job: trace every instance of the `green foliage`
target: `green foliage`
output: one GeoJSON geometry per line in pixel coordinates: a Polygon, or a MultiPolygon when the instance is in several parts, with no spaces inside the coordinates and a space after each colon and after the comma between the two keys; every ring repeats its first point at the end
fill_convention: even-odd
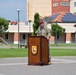
{"type": "Polygon", "coordinates": [[[8,28],[9,23],[5,18],[1,18],[0,16],[0,33],[5,32],[8,28]]]}
{"type": "MultiPolygon", "coordinates": [[[[23,48],[19,49],[15,49],[14,48],[10,49],[0,49],[0,58],[14,57],[28,57],[28,49],[21,49],[23,48]]],[[[51,48],[50,51],[51,56],[76,56],[76,50],[74,49],[70,49],[56,48],[51,48]]]]}
{"type": "Polygon", "coordinates": [[[40,17],[38,13],[35,13],[34,18],[33,29],[33,36],[37,35],[35,32],[38,30],[40,17]]]}
{"type": "Polygon", "coordinates": [[[76,50],[74,49],[64,49],[61,48],[57,49],[52,49],[50,50],[51,56],[76,56],[76,50]]]}
{"type": "Polygon", "coordinates": [[[60,26],[56,23],[53,23],[51,26],[51,34],[52,36],[56,36],[56,32],[57,30],[57,35],[60,35],[65,32],[65,29],[60,26]]]}
{"type": "Polygon", "coordinates": [[[13,57],[27,57],[28,55],[28,50],[26,49],[16,49],[12,48],[10,49],[0,49],[0,58],[13,57]]]}

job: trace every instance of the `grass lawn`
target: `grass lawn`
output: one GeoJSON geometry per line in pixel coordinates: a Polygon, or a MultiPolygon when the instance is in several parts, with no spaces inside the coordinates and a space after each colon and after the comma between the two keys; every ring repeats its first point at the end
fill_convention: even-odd
{"type": "Polygon", "coordinates": [[[26,49],[15,49],[11,48],[13,49],[0,49],[0,58],[13,57],[27,57],[28,55],[28,50],[26,49]]]}
{"type": "Polygon", "coordinates": [[[50,52],[51,56],[76,56],[76,50],[74,49],[51,49],[50,52]]]}
{"type": "MultiPolygon", "coordinates": [[[[63,43],[58,43],[57,46],[60,47],[67,47],[65,46],[72,47],[76,47],[76,43],[67,44],[63,43]]],[[[50,47],[56,47],[56,44],[50,44],[50,47]]]]}
{"type": "MultiPolygon", "coordinates": [[[[28,57],[28,49],[15,49],[11,48],[13,49],[0,49],[0,58],[14,57],[28,57]]],[[[50,52],[51,56],[76,56],[76,50],[74,49],[51,49],[50,52]]]]}

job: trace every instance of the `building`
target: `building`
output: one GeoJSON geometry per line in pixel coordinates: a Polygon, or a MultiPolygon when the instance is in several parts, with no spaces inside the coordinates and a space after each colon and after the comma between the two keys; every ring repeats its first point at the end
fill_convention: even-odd
{"type": "Polygon", "coordinates": [[[76,0],[70,0],[70,12],[76,14],[76,0]]]}
{"type": "Polygon", "coordinates": [[[27,15],[28,19],[29,20],[33,20],[34,18],[35,13],[39,13],[41,17],[43,17],[48,16],[52,14],[51,11],[52,13],[51,5],[51,1],[53,0],[47,0],[49,1],[45,0],[27,0],[27,10],[28,8],[27,13],[28,17],[27,15]]]}
{"type": "MultiPolygon", "coordinates": [[[[57,39],[58,43],[75,43],[76,41],[76,15],[69,12],[58,12],[60,13],[56,13],[51,16],[48,17],[46,21],[49,23],[57,23],[58,25],[64,28],[65,28],[65,33],[59,36],[58,41],[57,39]],[[50,19],[52,19],[52,21],[50,22],[49,18],[50,19]],[[56,22],[56,20],[57,20],[57,21],[56,22]]],[[[55,40],[55,39],[56,38],[52,36],[51,39],[50,39],[53,44],[55,40]]],[[[47,25],[50,27],[50,24],[47,25]]]]}
{"type": "Polygon", "coordinates": [[[27,13],[28,20],[33,20],[34,19],[34,15],[35,13],[39,13],[41,15],[39,16],[45,17],[53,14],[59,12],[65,11],[70,12],[70,0],[47,0],[49,1],[45,0],[27,0],[27,10],[28,8],[27,13]]]}
{"type": "MultiPolygon", "coordinates": [[[[75,9],[76,3],[76,1],[74,0],[69,0],[71,1],[67,0],[47,0],[49,1],[45,0],[40,0],[42,1],[38,0],[28,0],[27,2],[28,8],[27,6],[28,10],[28,20],[33,20],[34,16],[34,15],[36,12],[40,14],[43,18],[45,16],[48,18],[46,19],[50,24],[49,20],[50,22],[50,18],[54,24],[55,23],[57,18],[57,23],[61,26],[66,29],[65,33],[59,36],[58,41],[60,43],[75,43],[76,41],[76,26],[75,28],[76,22],[76,16],[75,14],[71,14],[76,12],[75,11],[76,7],[75,9]],[[69,1],[70,3],[70,8],[69,5],[69,1]],[[72,13],[70,13],[71,11],[72,13]]],[[[10,22],[9,25],[8,30],[6,32],[8,33],[3,33],[2,36],[0,36],[1,37],[5,40],[3,41],[1,41],[2,39],[0,41],[3,43],[6,42],[10,44],[18,44],[18,26],[17,22],[10,22]]],[[[28,36],[32,34],[31,33],[33,32],[32,24],[26,25],[25,26],[25,22],[19,22],[19,42],[20,44],[24,44],[28,42],[28,36]]],[[[54,43],[55,42],[55,38],[52,36],[50,39],[51,43],[54,43]]],[[[51,28],[51,26],[52,25],[48,24],[48,27],[51,28]]]]}
{"type": "MultiPolygon", "coordinates": [[[[56,18],[57,20],[58,25],[62,26],[62,27],[66,29],[64,30],[66,30],[64,34],[60,35],[58,39],[57,38],[58,43],[75,43],[76,41],[76,26],[75,28],[76,22],[76,15],[69,12],[58,12],[60,13],[56,13],[51,16],[47,17],[51,19],[52,17],[52,22],[48,22],[51,20],[48,21],[47,19],[48,23],[56,23],[56,18]]],[[[18,26],[17,22],[10,22],[9,25],[7,32],[8,33],[4,33],[3,32],[2,37],[4,40],[0,41],[3,43],[8,42],[6,43],[13,44],[18,44],[18,26]]],[[[19,22],[19,44],[26,44],[28,41],[28,36],[32,34],[33,30],[33,26],[31,25],[32,23],[28,25],[25,25],[25,22],[19,22]]],[[[54,43],[55,41],[55,37],[51,36],[50,41],[50,43],[54,43]]],[[[51,24],[48,24],[48,26],[51,30],[51,24]]]]}
{"type": "Polygon", "coordinates": [[[69,12],[70,10],[70,0],[52,0],[52,14],[64,11],[69,12]]]}
{"type": "MultiPolygon", "coordinates": [[[[5,34],[4,32],[2,35],[2,40],[1,38],[2,42],[3,43],[16,44],[18,44],[18,24],[15,22],[9,22],[8,29],[5,34]]],[[[32,31],[32,26],[30,25],[25,25],[25,22],[19,22],[19,42],[20,44],[24,44],[27,43],[28,39],[28,36],[31,35],[31,34],[33,30],[32,31]]]]}

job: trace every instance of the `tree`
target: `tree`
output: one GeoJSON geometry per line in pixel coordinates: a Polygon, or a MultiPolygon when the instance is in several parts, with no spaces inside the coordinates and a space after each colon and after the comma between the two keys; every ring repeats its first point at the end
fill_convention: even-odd
{"type": "MultiPolygon", "coordinates": [[[[56,23],[53,23],[51,26],[51,35],[55,37],[56,38],[56,36],[58,36],[64,33],[65,31],[65,29],[60,26],[56,23]]],[[[56,43],[56,39],[55,39],[55,43],[56,43]]]]}
{"type": "Polygon", "coordinates": [[[0,16],[0,34],[4,32],[8,29],[9,22],[4,18],[1,18],[0,16]]]}
{"type": "Polygon", "coordinates": [[[33,36],[37,35],[36,32],[38,30],[40,17],[39,14],[40,13],[35,13],[34,18],[33,29],[33,36]]]}
{"type": "Polygon", "coordinates": [[[65,31],[66,30],[57,24],[55,23],[51,25],[51,34],[52,36],[56,36],[56,31],[58,35],[60,35],[65,32],[65,31]]]}

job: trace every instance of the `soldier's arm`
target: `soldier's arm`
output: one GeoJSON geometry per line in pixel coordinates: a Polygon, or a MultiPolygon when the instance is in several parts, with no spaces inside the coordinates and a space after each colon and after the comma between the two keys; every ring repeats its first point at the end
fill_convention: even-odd
{"type": "Polygon", "coordinates": [[[49,28],[47,31],[47,38],[48,40],[51,36],[51,30],[49,28]]]}

